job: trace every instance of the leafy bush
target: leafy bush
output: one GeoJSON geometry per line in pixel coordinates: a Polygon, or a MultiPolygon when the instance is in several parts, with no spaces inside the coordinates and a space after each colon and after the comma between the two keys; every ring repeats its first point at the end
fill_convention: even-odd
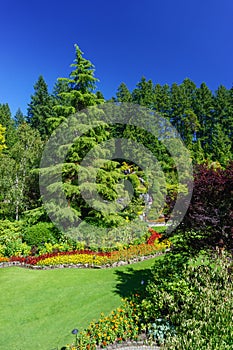
{"type": "Polygon", "coordinates": [[[22,238],[23,222],[12,222],[8,220],[4,220],[0,221],[0,255],[11,257],[9,256],[25,256],[29,254],[30,252],[30,247],[24,242],[22,242],[22,238]]]}
{"type": "Polygon", "coordinates": [[[30,254],[31,248],[32,247],[28,246],[24,241],[23,243],[21,239],[16,239],[18,240],[13,240],[7,243],[7,245],[3,246],[4,250],[3,251],[3,255],[6,256],[10,257],[13,256],[19,256],[17,257],[23,256],[27,256],[30,254]]]}
{"type": "Polygon", "coordinates": [[[73,248],[70,244],[66,243],[65,243],[59,242],[61,243],[56,243],[54,244],[50,243],[46,243],[43,245],[39,247],[39,249],[38,256],[43,255],[47,253],[58,252],[72,251],[72,247],[73,248]]]}
{"type": "Polygon", "coordinates": [[[233,329],[232,309],[233,299],[231,276],[232,272],[232,262],[230,258],[224,257],[208,257],[208,255],[202,255],[187,262],[187,257],[170,255],[174,259],[173,263],[169,258],[164,259],[162,264],[157,262],[153,270],[153,279],[149,284],[146,290],[146,297],[140,300],[140,317],[147,330],[151,329],[151,325],[156,322],[156,318],[162,318],[175,327],[176,335],[168,338],[166,342],[166,348],[170,350],[178,349],[183,350],[209,349],[213,350],[232,349],[233,329]]]}
{"type": "Polygon", "coordinates": [[[189,208],[179,228],[182,230],[182,235],[188,240],[189,244],[195,247],[203,246],[204,243],[215,247],[221,239],[228,248],[233,249],[233,166],[233,162],[225,169],[219,168],[210,168],[204,165],[198,166],[196,169],[194,177],[194,185],[193,194],[189,208]]]}
{"type": "Polygon", "coordinates": [[[22,232],[23,227],[24,223],[23,221],[15,221],[13,222],[9,220],[0,220],[0,238],[3,236],[10,234],[14,234],[17,235],[18,238],[19,236],[22,232]]]}
{"type": "Polygon", "coordinates": [[[153,323],[148,326],[148,331],[149,339],[151,339],[160,345],[160,344],[164,344],[166,339],[168,336],[169,335],[174,335],[175,333],[173,324],[172,326],[169,321],[162,318],[158,318],[153,323]]]}
{"type": "Polygon", "coordinates": [[[58,242],[58,232],[57,230],[52,223],[40,222],[35,225],[27,227],[24,231],[23,238],[26,243],[31,246],[35,246],[37,247],[42,245],[45,243],[50,243],[54,244],[58,242]]]}

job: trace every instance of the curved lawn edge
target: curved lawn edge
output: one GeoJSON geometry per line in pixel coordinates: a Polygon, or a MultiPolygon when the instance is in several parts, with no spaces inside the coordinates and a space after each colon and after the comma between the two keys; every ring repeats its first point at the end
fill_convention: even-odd
{"type": "Polygon", "coordinates": [[[166,251],[164,252],[157,252],[159,253],[143,256],[141,256],[137,258],[130,259],[126,261],[120,261],[103,265],[85,264],[68,264],[50,265],[46,266],[38,265],[33,265],[20,262],[19,261],[3,262],[0,263],[0,268],[14,267],[15,266],[29,269],[38,270],[49,270],[53,269],[74,268],[84,269],[88,268],[95,269],[100,269],[113,268],[128,265],[134,264],[139,262],[155,258],[162,255],[166,254],[170,249],[166,249],[166,251]]]}

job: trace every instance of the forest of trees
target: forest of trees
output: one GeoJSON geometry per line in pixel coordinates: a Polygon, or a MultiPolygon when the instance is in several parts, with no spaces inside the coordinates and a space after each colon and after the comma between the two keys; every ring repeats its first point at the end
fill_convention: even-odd
{"type": "MultiPolygon", "coordinates": [[[[107,102],[101,92],[97,90],[97,81],[94,66],[89,60],[85,59],[79,47],[75,44],[75,59],[72,65],[69,77],[58,78],[51,94],[43,77],[40,75],[34,86],[34,92],[29,102],[26,116],[19,108],[15,116],[11,115],[10,106],[6,103],[0,104],[0,219],[19,220],[25,215],[37,216],[38,221],[48,220],[43,207],[39,187],[39,171],[40,161],[45,144],[55,129],[71,115],[91,106],[97,106],[107,102]]],[[[136,104],[149,108],[171,122],[174,127],[178,130],[184,143],[191,154],[193,164],[205,164],[225,168],[233,158],[233,88],[228,89],[222,85],[213,93],[204,82],[198,88],[194,82],[187,78],[180,84],[161,85],[143,77],[131,92],[125,83],[121,83],[117,90],[116,95],[109,101],[118,104],[123,102],[136,104]]],[[[105,214],[101,212],[101,207],[94,209],[84,201],[80,194],[81,188],[77,183],[77,174],[80,169],[80,163],[84,155],[98,143],[120,135],[126,136],[130,134],[135,139],[141,142],[155,153],[167,176],[171,192],[173,189],[173,165],[164,147],[156,140],[149,139],[148,135],[142,131],[122,129],[118,126],[99,124],[90,132],[85,133],[69,150],[63,169],[63,188],[69,205],[78,217],[85,218],[91,223],[103,225],[107,227],[116,226],[137,216],[140,212],[144,199],[143,195],[148,193],[149,183],[141,169],[134,164],[118,159],[102,163],[97,178],[98,192],[105,201],[114,201],[120,192],[124,198],[127,194],[123,185],[117,185],[121,179],[129,179],[134,187],[135,191],[132,201],[126,210],[105,214]]],[[[61,211],[55,209],[56,216],[65,216],[65,210],[61,211]]],[[[59,184],[55,182],[51,191],[56,191],[59,184]]],[[[88,187],[90,198],[93,189],[88,187]]],[[[158,209],[154,200],[154,210],[158,209]]]]}

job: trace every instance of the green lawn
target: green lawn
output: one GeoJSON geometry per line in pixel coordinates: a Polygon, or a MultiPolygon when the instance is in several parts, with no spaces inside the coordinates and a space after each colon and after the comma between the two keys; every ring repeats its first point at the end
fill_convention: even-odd
{"type": "Polygon", "coordinates": [[[148,274],[149,268],[153,263],[154,259],[131,265],[122,267],[110,269],[67,269],[45,270],[31,270],[15,267],[0,269],[1,296],[0,301],[0,350],[50,350],[64,345],[74,340],[70,330],[76,328],[82,329],[87,326],[91,320],[98,319],[101,312],[108,313],[119,305],[122,297],[127,295],[132,289],[140,285],[141,280],[148,274]]]}

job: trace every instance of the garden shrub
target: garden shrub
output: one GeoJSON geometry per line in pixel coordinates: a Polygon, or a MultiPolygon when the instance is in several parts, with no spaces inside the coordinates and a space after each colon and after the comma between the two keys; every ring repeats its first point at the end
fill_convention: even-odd
{"type": "Polygon", "coordinates": [[[8,235],[13,237],[13,236],[17,237],[17,238],[21,236],[24,223],[23,221],[15,221],[13,222],[9,220],[0,220],[0,240],[3,236],[7,236],[8,235]]]}
{"type": "Polygon", "coordinates": [[[22,238],[23,222],[21,221],[16,222],[12,222],[8,220],[1,220],[0,223],[0,256],[25,256],[29,254],[30,252],[30,247],[24,242],[22,242],[22,238]]]}
{"type": "Polygon", "coordinates": [[[225,257],[217,257],[211,258],[206,255],[202,255],[186,263],[182,256],[178,256],[173,265],[168,259],[164,259],[163,263],[158,271],[159,263],[155,264],[153,271],[153,279],[148,285],[146,291],[146,296],[140,302],[140,317],[145,326],[148,331],[152,329],[152,325],[156,323],[156,319],[161,318],[171,326],[173,326],[175,331],[175,336],[168,336],[166,340],[166,348],[170,350],[184,350],[188,349],[193,350],[202,349],[215,350],[232,349],[233,329],[232,307],[233,303],[232,276],[232,262],[230,258],[225,257]]]}
{"type": "Polygon", "coordinates": [[[44,244],[45,243],[50,243],[54,244],[58,242],[58,232],[57,230],[52,223],[40,222],[35,225],[27,227],[24,231],[23,238],[26,243],[32,247],[34,246],[38,247],[44,244]]]}
{"type": "Polygon", "coordinates": [[[233,249],[233,162],[228,165],[226,169],[210,167],[203,165],[196,166],[194,177],[194,187],[191,202],[182,223],[179,227],[181,233],[191,246],[198,248],[206,244],[215,247],[220,242],[230,249],[233,249]]]}

